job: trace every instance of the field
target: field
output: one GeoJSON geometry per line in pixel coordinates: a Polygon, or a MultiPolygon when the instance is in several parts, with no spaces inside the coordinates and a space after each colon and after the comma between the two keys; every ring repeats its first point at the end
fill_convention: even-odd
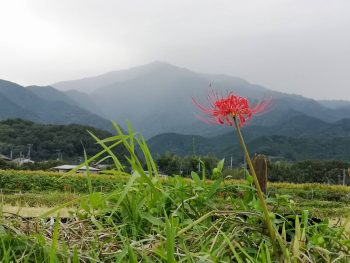
{"type": "Polygon", "coordinates": [[[1,262],[350,262],[350,237],[346,220],[349,216],[349,199],[350,187],[309,184],[270,183],[267,196],[261,195],[253,173],[244,180],[222,180],[223,160],[211,171],[218,179],[214,181],[207,179],[204,166],[200,175],[192,171],[190,178],[176,177],[161,178],[158,174],[157,168],[142,137],[134,136],[130,127],[126,135],[115,125],[118,135],[102,140],[93,136],[103,150],[80,165],[87,165],[91,162],[111,158],[115,169],[104,175],[80,174],[69,173],[64,175],[55,173],[5,170],[0,171],[0,185],[2,204],[0,255],[1,262]],[[124,167],[111,150],[122,143],[129,154],[126,159],[133,172],[129,174],[123,171],[124,167]]]}
{"type": "MultiPolygon", "coordinates": [[[[20,242],[26,242],[24,254],[31,252],[40,259],[52,257],[53,262],[73,260],[75,252],[77,262],[107,262],[119,258],[120,262],[143,259],[160,262],[172,262],[170,258],[191,262],[228,262],[235,250],[230,244],[241,234],[247,239],[242,244],[252,239],[236,227],[244,227],[261,234],[261,215],[250,183],[244,180],[214,181],[200,179],[198,175],[193,174],[193,179],[177,178],[162,178],[150,180],[139,175],[131,177],[119,172],[112,176],[104,175],[89,175],[74,174],[63,176],[56,173],[2,170],[0,174],[0,183],[3,219],[12,219],[3,221],[4,229],[16,229],[16,233],[6,230],[7,235],[16,235],[20,242]],[[55,218],[59,211],[59,217],[66,219],[63,223],[48,223],[47,218],[55,218]],[[254,221],[254,227],[248,225],[242,219],[254,221]],[[74,245],[73,255],[66,247],[70,245],[74,245]],[[39,244],[37,239],[39,232],[43,243],[39,244]],[[54,245],[55,254],[49,254],[54,245]],[[197,240],[202,240],[205,244],[199,244],[197,240]],[[98,255],[91,251],[99,251],[98,255]],[[168,243],[169,236],[173,239],[168,243]]],[[[312,184],[297,184],[269,183],[268,188],[268,207],[277,215],[293,215],[298,214],[305,217],[305,210],[309,210],[308,219],[316,218],[330,226],[337,231],[350,231],[345,219],[350,217],[350,187],[312,184]]],[[[235,244],[237,256],[243,258],[245,254],[254,255],[251,251],[245,251],[243,246],[235,244]]],[[[256,249],[261,250],[261,246],[267,242],[263,237],[253,237],[260,243],[256,249]]],[[[260,262],[262,255],[258,254],[250,262],[260,262]]],[[[288,231],[295,231],[294,221],[288,231]]],[[[2,249],[8,249],[5,238],[2,249]]],[[[275,219],[277,226],[280,219],[275,219]]]]}
{"type": "MultiPolygon", "coordinates": [[[[2,203],[8,207],[13,207],[22,208],[22,215],[25,207],[27,212],[29,208],[51,208],[72,201],[88,192],[88,182],[85,175],[79,174],[64,176],[58,173],[52,172],[34,171],[0,170],[0,196],[2,203]]],[[[272,198],[287,198],[294,202],[294,208],[299,212],[306,209],[311,211],[313,216],[320,218],[346,218],[350,217],[350,187],[338,185],[310,184],[268,183],[268,195],[272,198]]],[[[105,175],[91,175],[92,188],[98,192],[109,193],[126,183],[128,178],[125,174],[111,176],[105,175]]],[[[225,182],[227,195],[235,195],[237,186],[246,183],[242,180],[229,180],[225,182]]],[[[167,184],[167,179],[161,179],[163,183],[167,184]]],[[[70,206],[77,207],[76,203],[70,206]]],[[[213,183],[209,179],[207,183],[213,183]]]]}

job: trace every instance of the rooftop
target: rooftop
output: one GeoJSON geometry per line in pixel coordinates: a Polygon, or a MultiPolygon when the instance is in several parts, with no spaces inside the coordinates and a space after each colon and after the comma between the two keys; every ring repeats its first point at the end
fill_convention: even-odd
{"type": "MultiPolygon", "coordinates": [[[[78,167],[78,165],[60,165],[62,166],[57,166],[52,168],[52,169],[61,170],[70,170],[74,169],[78,167]]],[[[87,168],[91,171],[99,171],[101,170],[96,168],[90,167],[87,168]]],[[[79,170],[85,170],[83,171],[87,170],[86,166],[83,166],[78,169],[79,170]]]]}
{"type": "Polygon", "coordinates": [[[2,154],[0,154],[0,159],[7,161],[10,161],[12,159],[2,154]]]}

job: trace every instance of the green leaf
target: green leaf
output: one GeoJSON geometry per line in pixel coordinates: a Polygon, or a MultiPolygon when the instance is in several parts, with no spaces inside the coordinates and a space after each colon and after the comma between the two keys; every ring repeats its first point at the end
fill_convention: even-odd
{"type": "Polygon", "coordinates": [[[250,175],[248,175],[247,178],[248,183],[251,184],[253,183],[253,177],[250,175]]]}
{"type": "Polygon", "coordinates": [[[192,171],[191,174],[191,176],[194,181],[196,185],[201,185],[201,181],[199,175],[195,172],[192,171]]]}
{"type": "Polygon", "coordinates": [[[224,165],[224,163],[225,159],[223,159],[219,161],[217,165],[217,170],[218,168],[219,172],[222,172],[224,165]]]}
{"type": "Polygon", "coordinates": [[[211,198],[216,192],[220,187],[222,182],[222,179],[219,179],[215,181],[209,188],[209,189],[208,193],[207,198],[211,198]]]}
{"type": "Polygon", "coordinates": [[[140,214],[141,218],[145,219],[154,225],[161,226],[165,225],[164,224],[164,222],[159,218],[155,217],[149,213],[145,212],[141,212],[140,214]]]}

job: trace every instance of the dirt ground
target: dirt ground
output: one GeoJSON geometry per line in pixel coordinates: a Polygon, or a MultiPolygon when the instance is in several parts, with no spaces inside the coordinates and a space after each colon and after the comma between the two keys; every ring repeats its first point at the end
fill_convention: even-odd
{"type": "MultiPolygon", "coordinates": [[[[4,204],[2,208],[4,214],[13,214],[18,215],[22,217],[38,217],[49,211],[53,209],[52,207],[21,207],[8,205],[4,204]]],[[[64,208],[60,210],[59,215],[61,217],[71,217],[71,213],[75,211],[72,209],[64,208]]],[[[57,216],[57,212],[53,213],[48,216],[57,216]]]]}

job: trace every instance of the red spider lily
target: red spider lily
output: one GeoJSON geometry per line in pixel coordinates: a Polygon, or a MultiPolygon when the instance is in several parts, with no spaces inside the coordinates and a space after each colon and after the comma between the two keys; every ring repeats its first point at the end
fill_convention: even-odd
{"type": "Polygon", "coordinates": [[[227,124],[231,126],[233,125],[232,118],[238,120],[239,120],[239,125],[240,127],[244,125],[248,119],[250,119],[253,115],[265,112],[271,101],[263,101],[259,103],[254,106],[250,106],[248,99],[236,95],[230,92],[226,97],[219,97],[217,93],[212,92],[208,96],[209,107],[204,106],[196,100],[192,99],[194,103],[203,113],[207,114],[210,118],[205,120],[206,122],[214,124],[227,124]]]}

